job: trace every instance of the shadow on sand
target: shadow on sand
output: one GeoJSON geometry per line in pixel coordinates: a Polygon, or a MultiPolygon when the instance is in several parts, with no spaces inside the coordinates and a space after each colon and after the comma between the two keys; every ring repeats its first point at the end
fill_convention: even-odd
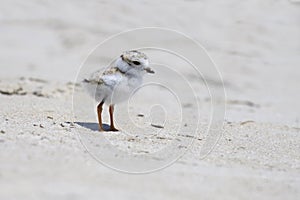
{"type": "MultiPolygon", "coordinates": [[[[75,124],[77,124],[85,128],[89,129],[93,131],[97,131],[99,130],[99,126],[98,123],[86,122],[75,122],[75,124]]],[[[110,126],[107,124],[103,124],[103,128],[105,131],[109,131],[110,130],[110,126]]]]}

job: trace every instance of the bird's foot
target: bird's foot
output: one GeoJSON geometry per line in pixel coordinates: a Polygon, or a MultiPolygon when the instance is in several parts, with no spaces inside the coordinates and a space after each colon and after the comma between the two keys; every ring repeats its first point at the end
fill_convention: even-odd
{"type": "Polygon", "coordinates": [[[109,131],[115,131],[113,132],[120,131],[114,127],[110,127],[109,131]]]}

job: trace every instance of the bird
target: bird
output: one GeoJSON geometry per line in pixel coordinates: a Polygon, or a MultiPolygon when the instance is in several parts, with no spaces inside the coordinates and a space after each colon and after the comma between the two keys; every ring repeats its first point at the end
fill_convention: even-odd
{"type": "Polygon", "coordinates": [[[89,77],[84,79],[83,82],[88,93],[99,103],[97,107],[98,122],[99,126],[99,131],[104,131],[102,120],[103,105],[106,104],[109,106],[110,126],[109,131],[119,131],[114,124],[114,105],[127,100],[135,89],[142,85],[143,81],[143,76],[148,73],[152,74],[156,73],[149,67],[149,60],[146,54],[142,52],[135,50],[129,50],[124,52],[113,62],[104,70],[98,70],[92,73],[91,73],[89,77]]]}

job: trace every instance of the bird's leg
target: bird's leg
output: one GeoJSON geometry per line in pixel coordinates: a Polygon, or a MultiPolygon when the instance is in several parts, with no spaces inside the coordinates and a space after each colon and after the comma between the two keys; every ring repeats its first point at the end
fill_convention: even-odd
{"type": "Polygon", "coordinates": [[[99,131],[104,131],[102,124],[102,112],[103,108],[102,108],[104,103],[102,100],[102,103],[101,101],[97,107],[98,119],[99,127],[99,131]]]}
{"type": "Polygon", "coordinates": [[[110,131],[117,131],[119,130],[115,128],[114,125],[113,115],[114,111],[114,106],[112,103],[109,107],[110,121],[110,131]]]}

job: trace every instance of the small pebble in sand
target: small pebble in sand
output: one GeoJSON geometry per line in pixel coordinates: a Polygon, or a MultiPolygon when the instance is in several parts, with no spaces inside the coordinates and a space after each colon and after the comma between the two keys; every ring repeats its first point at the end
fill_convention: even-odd
{"type": "Polygon", "coordinates": [[[139,114],[136,116],[140,117],[144,117],[144,114],[139,114]]]}
{"type": "Polygon", "coordinates": [[[0,133],[5,134],[5,131],[3,130],[1,130],[0,133]]]}
{"type": "Polygon", "coordinates": [[[150,125],[156,128],[163,128],[165,127],[160,125],[154,124],[152,124],[150,125]]]}
{"type": "Polygon", "coordinates": [[[146,153],[147,154],[151,152],[144,150],[143,150],[138,150],[137,153],[146,153]]]}
{"type": "Polygon", "coordinates": [[[256,123],[252,120],[247,120],[249,121],[244,121],[239,124],[244,125],[245,125],[249,123],[256,123]]]}
{"type": "Polygon", "coordinates": [[[40,128],[44,128],[44,127],[41,123],[39,126],[40,128]]]}
{"type": "Polygon", "coordinates": [[[135,141],[135,138],[128,138],[127,141],[130,142],[135,141]]]}
{"type": "Polygon", "coordinates": [[[167,139],[168,139],[168,138],[160,136],[155,137],[158,139],[163,139],[161,140],[167,139]]]}
{"type": "Polygon", "coordinates": [[[180,149],[184,148],[187,149],[187,147],[183,145],[179,145],[178,148],[180,149]]]}
{"type": "Polygon", "coordinates": [[[43,136],[39,139],[42,140],[49,140],[50,142],[50,139],[48,137],[44,136],[43,136]]]}
{"type": "Polygon", "coordinates": [[[53,117],[51,116],[47,116],[48,119],[53,119],[53,117]]]}
{"type": "Polygon", "coordinates": [[[59,124],[61,125],[59,126],[64,127],[70,127],[70,123],[68,122],[63,122],[59,124]]]}
{"type": "Polygon", "coordinates": [[[245,150],[246,148],[247,147],[239,146],[241,147],[237,147],[237,150],[245,150]]]}

